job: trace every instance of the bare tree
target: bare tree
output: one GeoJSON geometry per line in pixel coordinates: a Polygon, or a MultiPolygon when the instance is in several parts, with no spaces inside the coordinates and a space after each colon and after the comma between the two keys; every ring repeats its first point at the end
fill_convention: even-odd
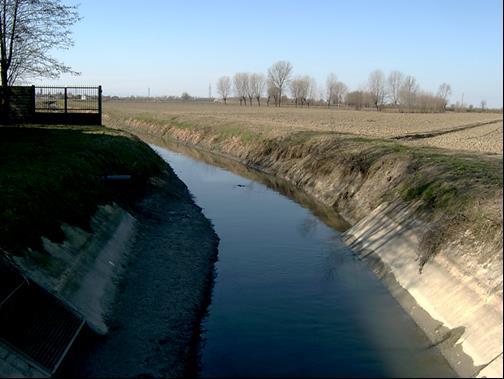
{"type": "Polygon", "coordinates": [[[291,76],[293,67],[289,62],[283,61],[279,61],[274,64],[268,69],[268,79],[271,84],[275,87],[278,95],[278,99],[277,106],[281,106],[282,93],[291,76]]]}
{"type": "Polygon", "coordinates": [[[234,85],[235,95],[239,98],[240,104],[240,106],[243,102],[246,106],[247,104],[247,99],[249,91],[248,87],[249,85],[249,74],[245,73],[237,73],[234,77],[234,85]]]}
{"type": "Polygon", "coordinates": [[[223,100],[226,105],[227,103],[227,99],[231,92],[231,81],[229,77],[227,76],[223,76],[218,79],[217,86],[217,90],[219,94],[223,100]]]}
{"type": "Polygon", "coordinates": [[[390,73],[387,80],[388,92],[391,101],[394,106],[397,106],[399,103],[399,93],[404,79],[404,75],[399,71],[394,70],[390,73]]]}
{"type": "Polygon", "coordinates": [[[345,101],[347,105],[353,107],[357,110],[361,109],[363,105],[363,95],[362,91],[353,91],[348,93],[347,94],[346,99],[345,101]]]}
{"type": "Polygon", "coordinates": [[[307,94],[306,102],[308,106],[309,106],[317,101],[318,97],[318,86],[316,81],[315,78],[309,77],[308,78],[309,82],[307,94]]]}
{"type": "Polygon", "coordinates": [[[334,101],[335,105],[339,106],[343,101],[345,97],[348,90],[347,86],[342,82],[341,81],[337,81],[334,88],[334,101]]]}
{"type": "Polygon", "coordinates": [[[255,73],[250,75],[249,80],[249,87],[251,91],[253,96],[256,100],[259,107],[260,107],[260,100],[265,88],[265,79],[263,75],[255,73]]]}
{"type": "Polygon", "coordinates": [[[365,91],[359,90],[357,91],[353,91],[346,94],[346,104],[353,107],[358,110],[364,107],[364,108],[369,107],[374,104],[374,97],[372,93],[365,91]]]}
{"type": "Polygon", "coordinates": [[[308,85],[304,77],[297,77],[295,78],[289,82],[289,84],[291,95],[294,99],[296,107],[300,104],[302,104],[304,96],[306,96],[307,91],[307,87],[308,85]]]}
{"type": "Polygon", "coordinates": [[[373,97],[373,102],[377,110],[381,110],[381,108],[385,101],[385,97],[386,93],[385,88],[385,77],[384,73],[380,70],[375,70],[369,75],[368,84],[369,90],[373,97]]]}
{"type": "Polygon", "coordinates": [[[331,104],[335,104],[335,88],[338,82],[337,79],[336,75],[334,73],[330,73],[327,78],[326,80],[327,102],[329,108],[331,104]]]}
{"type": "Polygon", "coordinates": [[[399,94],[399,99],[401,107],[411,110],[415,107],[416,95],[419,90],[419,87],[414,77],[408,74],[403,81],[399,94]]]}
{"type": "Polygon", "coordinates": [[[301,88],[300,90],[301,85],[300,83],[300,79],[296,78],[292,80],[291,80],[289,84],[291,95],[294,99],[296,107],[297,107],[300,96],[301,88]]]}
{"type": "Polygon", "coordinates": [[[343,101],[345,97],[348,90],[347,86],[342,82],[337,80],[336,74],[330,74],[327,79],[326,82],[327,99],[328,105],[333,104],[339,106],[343,101]]]}
{"type": "Polygon", "coordinates": [[[317,85],[315,79],[308,76],[300,76],[289,82],[289,86],[291,91],[291,96],[294,98],[296,107],[299,105],[303,106],[308,105],[313,102],[316,96],[317,89],[317,85]]]}
{"type": "Polygon", "coordinates": [[[280,100],[279,95],[277,87],[268,79],[267,84],[267,106],[269,106],[271,98],[273,98],[276,107],[277,105],[278,107],[279,98],[280,100]]]}
{"type": "Polygon", "coordinates": [[[484,111],[485,110],[487,105],[487,101],[485,100],[481,100],[480,106],[482,111],[484,111]]]}
{"type": "Polygon", "coordinates": [[[438,96],[442,99],[443,99],[445,104],[444,107],[446,109],[448,102],[449,97],[451,94],[452,93],[450,85],[446,83],[442,83],[439,87],[438,92],[438,96]]]}
{"type": "Polygon", "coordinates": [[[416,94],[415,98],[414,111],[419,112],[427,113],[438,112],[445,112],[445,100],[439,96],[433,94],[428,92],[420,91],[416,94]]]}
{"type": "Polygon", "coordinates": [[[254,93],[252,86],[252,78],[251,80],[252,74],[247,74],[247,78],[246,93],[249,100],[249,105],[252,106],[253,106],[254,93]]]}
{"type": "Polygon", "coordinates": [[[319,101],[327,103],[327,88],[322,85],[318,85],[317,88],[317,97],[319,101]]]}
{"type": "Polygon", "coordinates": [[[73,44],[70,27],[80,19],[77,12],[77,7],[66,5],[60,0],[0,0],[0,66],[2,87],[6,88],[14,84],[17,80],[32,77],[44,77],[55,78],[64,73],[74,73],[71,68],[52,57],[50,53],[58,48],[65,49],[70,48],[73,44]]]}
{"type": "MultiPolygon", "coordinates": [[[[56,49],[69,49],[73,44],[71,37],[70,27],[80,19],[77,12],[77,7],[64,5],[61,0],[0,0],[0,73],[2,90],[0,97],[0,112],[10,109],[10,93],[8,89],[18,81],[32,77],[43,77],[56,78],[63,73],[70,73],[77,74],[68,66],[55,59],[49,54],[56,49]]],[[[7,110],[6,117],[10,117],[7,110]]]]}

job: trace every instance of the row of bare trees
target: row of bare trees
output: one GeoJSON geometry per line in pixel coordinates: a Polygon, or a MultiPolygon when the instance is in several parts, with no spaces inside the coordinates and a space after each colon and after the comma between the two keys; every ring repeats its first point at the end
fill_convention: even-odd
{"type": "Polygon", "coordinates": [[[292,67],[290,63],[284,61],[280,61],[269,67],[267,77],[259,73],[248,73],[242,72],[236,73],[232,79],[228,76],[220,77],[217,83],[217,91],[225,104],[233,92],[236,98],[238,98],[240,105],[247,105],[247,101],[250,106],[255,100],[260,107],[262,98],[266,88],[267,92],[267,106],[273,100],[276,106],[280,106],[284,92],[288,84],[295,81],[291,81],[292,67]]]}
{"type": "Polygon", "coordinates": [[[381,70],[376,70],[370,73],[367,84],[363,89],[352,91],[332,73],[327,76],[325,91],[318,87],[315,79],[307,75],[292,77],[293,67],[288,61],[278,61],[268,69],[266,76],[260,73],[250,73],[240,72],[235,74],[233,78],[226,76],[219,78],[217,85],[217,91],[225,104],[232,93],[239,101],[241,105],[253,105],[254,101],[260,107],[262,98],[266,95],[266,102],[268,106],[273,102],[275,106],[280,106],[285,102],[287,89],[295,106],[302,106],[324,102],[328,107],[344,105],[359,109],[363,108],[374,107],[379,111],[386,107],[398,108],[405,111],[436,112],[445,111],[451,94],[451,86],[446,83],[441,84],[436,94],[421,90],[414,76],[405,75],[399,71],[391,71],[387,77],[381,70]]]}
{"type": "Polygon", "coordinates": [[[260,107],[261,103],[261,99],[266,88],[267,92],[267,106],[273,100],[276,106],[280,106],[285,89],[288,83],[293,83],[296,81],[291,81],[292,65],[284,61],[280,61],[271,66],[268,71],[267,77],[259,73],[248,73],[242,72],[236,73],[232,79],[227,76],[220,77],[217,83],[217,90],[225,104],[233,91],[241,105],[247,105],[247,101],[250,106],[255,100],[260,107]]]}
{"type": "Polygon", "coordinates": [[[399,71],[393,71],[386,77],[382,70],[375,70],[369,75],[368,82],[368,93],[354,94],[351,95],[351,102],[357,102],[353,106],[361,107],[367,105],[370,101],[377,110],[381,110],[384,106],[389,105],[408,111],[433,112],[438,112],[445,111],[448,104],[448,100],[451,93],[451,86],[446,83],[442,83],[439,87],[437,95],[420,89],[415,77],[408,75],[406,76],[399,71]]]}
{"type": "Polygon", "coordinates": [[[370,74],[368,79],[367,88],[360,90],[347,93],[345,104],[357,109],[373,107],[380,111],[387,106],[410,112],[441,112],[445,111],[448,104],[448,100],[451,94],[451,86],[445,82],[441,84],[436,94],[421,90],[414,76],[409,75],[405,75],[399,71],[393,71],[386,77],[384,73],[380,70],[375,70],[370,74]]]}

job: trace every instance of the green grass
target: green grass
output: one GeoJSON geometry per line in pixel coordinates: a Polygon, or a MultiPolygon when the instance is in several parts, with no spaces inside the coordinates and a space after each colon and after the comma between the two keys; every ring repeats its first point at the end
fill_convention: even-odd
{"type": "Polygon", "coordinates": [[[462,195],[460,190],[456,186],[437,179],[435,180],[429,180],[427,177],[422,180],[419,180],[416,185],[406,186],[402,189],[402,196],[405,201],[422,200],[423,208],[429,210],[436,210],[451,213],[462,210],[467,205],[468,197],[462,195]]]}
{"type": "Polygon", "coordinates": [[[355,142],[360,153],[366,155],[371,163],[390,154],[394,154],[410,162],[415,171],[399,190],[402,198],[407,201],[422,200],[424,209],[429,209],[444,212],[454,213],[460,211],[470,204],[471,199],[477,198],[484,194],[497,191],[503,184],[502,160],[489,158],[484,158],[479,155],[447,152],[441,149],[426,147],[411,147],[392,141],[364,138],[356,138],[352,137],[345,140],[355,142]]]}
{"type": "MultiPolygon", "coordinates": [[[[140,113],[134,115],[134,119],[148,123],[152,125],[163,127],[174,127],[172,128],[191,130],[201,132],[205,135],[211,135],[215,136],[215,142],[225,141],[234,137],[238,137],[245,143],[257,141],[262,138],[259,135],[249,130],[237,125],[229,124],[223,124],[217,128],[213,128],[209,126],[196,124],[189,122],[179,120],[178,116],[164,117],[163,116],[150,113],[140,113]]],[[[119,118],[123,118],[125,117],[114,113],[113,117],[119,118]]]]}
{"type": "Polygon", "coordinates": [[[147,178],[160,172],[164,163],[148,146],[136,139],[124,134],[101,127],[0,127],[0,246],[17,254],[27,247],[39,247],[41,242],[40,237],[45,236],[58,242],[63,236],[60,226],[62,222],[89,229],[89,222],[98,205],[114,201],[127,201],[128,196],[136,196],[136,192],[141,189],[147,178]],[[133,176],[136,184],[126,197],[103,182],[100,177],[111,174],[128,174],[133,176]]]}

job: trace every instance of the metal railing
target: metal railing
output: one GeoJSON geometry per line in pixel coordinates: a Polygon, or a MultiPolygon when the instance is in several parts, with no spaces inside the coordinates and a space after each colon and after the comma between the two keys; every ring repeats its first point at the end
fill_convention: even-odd
{"type": "Polygon", "coordinates": [[[73,113],[101,113],[102,95],[102,90],[101,86],[97,87],[61,87],[35,86],[35,112],[73,113]]]}
{"type": "Polygon", "coordinates": [[[36,368],[48,377],[56,373],[86,323],[84,317],[71,305],[57,295],[49,292],[33,281],[25,277],[20,269],[11,259],[11,254],[0,248],[0,346],[17,354],[17,358],[36,368]]]}

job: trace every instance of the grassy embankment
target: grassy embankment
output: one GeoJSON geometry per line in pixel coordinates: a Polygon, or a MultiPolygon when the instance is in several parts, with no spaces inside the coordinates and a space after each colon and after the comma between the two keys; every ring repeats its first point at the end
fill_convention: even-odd
{"type": "Polygon", "coordinates": [[[0,247],[19,255],[25,247],[36,248],[40,246],[42,235],[54,241],[61,241],[63,233],[59,226],[64,223],[89,229],[89,222],[98,205],[112,202],[127,202],[130,196],[136,196],[150,176],[161,172],[164,163],[144,143],[125,133],[101,127],[67,127],[63,126],[45,127],[0,127],[0,247]],[[102,180],[102,175],[127,174],[133,176],[135,185],[126,197],[121,195],[102,180]]]}
{"type": "Polygon", "coordinates": [[[365,137],[342,133],[315,130],[297,131],[279,134],[268,128],[262,129],[256,125],[251,129],[241,123],[225,122],[216,124],[209,114],[207,120],[196,116],[192,121],[184,115],[164,114],[150,112],[126,113],[113,109],[108,116],[110,124],[128,128],[135,133],[143,133],[175,139],[209,150],[230,155],[245,163],[261,168],[288,179],[304,188],[315,188],[319,182],[330,185],[347,176],[346,188],[337,188],[338,182],[332,191],[338,195],[323,193],[329,205],[339,208],[352,203],[352,197],[360,197],[350,213],[354,220],[358,220],[384,201],[400,201],[417,206],[416,214],[429,222],[433,226],[423,239],[422,247],[423,252],[419,259],[421,267],[447,241],[456,233],[470,229],[476,240],[501,245],[502,217],[502,205],[499,201],[503,183],[502,158],[498,156],[491,157],[483,154],[466,153],[434,148],[410,146],[389,139],[365,137]],[[358,192],[367,185],[368,189],[364,199],[358,192]],[[392,167],[390,176],[384,184],[382,179],[387,176],[387,167],[392,167]]]}

